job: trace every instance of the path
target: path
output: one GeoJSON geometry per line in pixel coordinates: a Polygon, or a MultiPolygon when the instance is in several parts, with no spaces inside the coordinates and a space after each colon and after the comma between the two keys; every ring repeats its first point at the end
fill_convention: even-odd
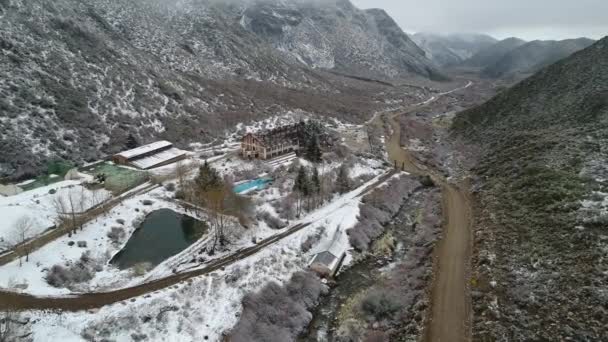
{"type": "Polygon", "coordinates": [[[434,280],[431,295],[431,315],[427,324],[425,341],[456,342],[470,340],[470,320],[471,304],[468,286],[470,257],[471,253],[471,227],[472,219],[470,198],[465,186],[450,183],[441,174],[422,165],[418,164],[408,151],[401,147],[401,128],[398,121],[398,117],[412,112],[430,104],[444,95],[470,87],[474,83],[470,82],[467,85],[435,96],[423,102],[414,105],[405,111],[391,115],[389,119],[393,132],[386,144],[387,151],[391,160],[396,161],[398,165],[404,165],[405,170],[414,174],[431,176],[435,183],[442,188],[443,202],[444,227],[442,240],[437,244],[435,252],[434,280]]]}
{"type": "MultiPolygon", "coordinates": [[[[21,293],[0,291],[0,310],[51,310],[78,311],[98,308],[137,297],[169,287],[192,278],[208,274],[223,268],[248,257],[281,240],[290,236],[324,217],[297,224],[280,233],[266,239],[253,246],[238,250],[234,254],[220,258],[211,262],[203,268],[173,275],[128,288],[107,292],[99,292],[76,295],[68,297],[52,297],[34,296],[21,293]]],[[[361,187],[351,192],[354,199],[362,197],[383,183],[395,174],[395,171],[388,171],[371,184],[361,187]]]]}

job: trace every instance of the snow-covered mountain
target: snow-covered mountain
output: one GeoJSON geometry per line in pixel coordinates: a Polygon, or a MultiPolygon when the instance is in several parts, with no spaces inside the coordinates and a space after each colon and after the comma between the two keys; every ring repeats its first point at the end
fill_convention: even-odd
{"type": "Polygon", "coordinates": [[[345,0],[317,1],[285,0],[0,0],[0,144],[4,147],[0,157],[0,176],[22,177],[40,170],[48,159],[60,158],[78,161],[95,159],[124,147],[128,135],[133,134],[142,142],[162,137],[177,142],[208,141],[236,123],[257,117],[294,110],[323,114],[362,115],[374,105],[373,92],[362,91],[360,86],[323,70],[380,79],[404,78],[410,76],[439,77],[439,73],[421,51],[382,10],[361,11],[345,0]]]}
{"type": "Polygon", "coordinates": [[[314,68],[323,68],[354,75],[375,78],[396,78],[414,75],[421,75],[431,78],[441,77],[436,68],[425,56],[424,52],[406,35],[386,12],[380,9],[360,10],[355,7],[347,0],[297,0],[281,2],[262,0],[253,2],[246,6],[241,22],[244,27],[269,43],[294,61],[298,61],[314,68]]]}

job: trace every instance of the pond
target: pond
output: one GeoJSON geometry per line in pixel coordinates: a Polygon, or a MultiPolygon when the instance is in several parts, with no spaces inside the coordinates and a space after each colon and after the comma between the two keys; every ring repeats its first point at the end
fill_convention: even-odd
{"type": "Polygon", "coordinates": [[[147,216],[141,226],[134,232],[124,248],[112,258],[111,263],[115,265],[120,269],[126,269],[138,264],[146,263],[152,266],[156,266],[165,260],[179,253],[201,238],[207,232],[208,228],[207,224],[189,216],[180,214],[168,209],[162,209],[153,212],[147,216]]]}
{"type": "Polygon", "coordinates": [[[262,189],[266,187],[266,185],[273,181],[271,180],[273,179],[264,178],[260,178],[255,180],[246,182],[235,186],[233,189],[234,192],[238,194],[244,193],[254,189],[262,189]]]}

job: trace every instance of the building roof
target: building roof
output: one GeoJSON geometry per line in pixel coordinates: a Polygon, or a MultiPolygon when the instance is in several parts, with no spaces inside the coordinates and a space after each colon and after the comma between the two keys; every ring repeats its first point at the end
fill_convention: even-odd
{"type": "Polygon", "coordinates": [[[331,265],[336,261],[337,257],[328,251],[324,251],[315,255],[312,261],[312,263],[319,263],[325,265],[330,268],[332,268],[331,265]]]}
{"type": "Polygon", "coordinates": [[[142,158],[131,161],[129,163],[136,167],[144,170],[149,169],[164,163],[183,156],[187,154],[186,151],[175,148],[170,148],[170,149],[158,152],[158,153],[142,158]]]}
{"type": "Polygon", "coordinates": [[[158,141],[153,143],[145,145],[126,151],[121,152],[116,155],[128,159],[132,159],[145,154],[164,148],[171,147],[173,143],[166,141],[158,141]]]}
{"type": "Polygon", "coordinates": [[[298,139],[298,131],[302,126],[303,123],[300,122],[295,124],[282,126],[269,130],[265,130],[259,131],[255,133],[248,133],[243,137],[250,135],[257,140],[263,146],[270,146],[282,144],[286,144],[292,143],[298,139]]]}

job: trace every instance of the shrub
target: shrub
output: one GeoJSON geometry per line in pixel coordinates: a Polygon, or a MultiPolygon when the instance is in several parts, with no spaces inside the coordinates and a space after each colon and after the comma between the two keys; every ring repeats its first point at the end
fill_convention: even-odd
{"type": "Polygon", "coordinates": [[[256,216],[257,219],[263,221],[267,224],[269,228],[277,230],[278,229],[282,229],[286,227],[287,225],[285,222],[266,211],[260,211],[256,216]]]}
{"type": "Polygon", "coordinates": [[[125,237],[126,235],[124,229],[121,227],[112,227],[110,231],[111,232],[108,232],[107,236],[113,244],[117,244],[122,241],[125,237]]]}
{"type": "Polygon", "coordinates": [[[55,265],[47,272],[46,279],[47,283],[52,286],[58,288],[68,288],[71,286],[91,280],[93,277],[92,273],[83,263],[79,262],[68,268],[60,265],[55,265]]]}
{"type": "Polygon", "coordinates": [[[273,203],[273,206],[281,218],[288,220],[293,220],[296,216],[296,204],[295,206],[296,201],[294,197],[290,195],[280,200],[273,203]]]}
{"type": "Polygon", "coordinates": [[[435,185],[434,181],[433,180],[429,175],[425,175],[427,176],[421,177],[420,182],[423,186],[428,187],[434,187],[435,185]]]}
{"type": "Polygon", "coordinates": [[[176,189],[176,187],[174,183],[167,183],[165,186],[165,188],[167,191],[174,192],[176,189]]]}
{"type": "Polygon", "coordinates": [[[180,189],[175,192],[175,198],[181,200],[185,200],[186,197],[185,192],[184,190],[180,189]]]}
{"type": "Polygon", "coordinates": [[[55,189],[50,189],[48,193],[52,195],[56,194],[57,190],[55,189]]]}
{"type": "Polygon", "coordinates": [[[391,318],[394,313],[398,312],[401,306],[399,298],[395,293],[388,291],[378,289],[374,289],[367,293],[361,302],[361,310],[367,315],[373,317],[376,321],[391,318]]]}
{"type": "Polygon", "coordinates": [[[384,226],[389,223],[398,212],[402,204],[419,185],[419,183],[410,178],[404,176],[398,179],[393,180],[386,186],[379,188],[364,197],[359,207],[360,211],[358,223],[352,228],[347,231],[351,245],[360,251],[366,251],[372,241],[380,236],[384,231],[384,226]]]}
{"type": "Polygon", "coordinates": [[[316,275],[308,272],[300,272],[293,275],[290,281],[283,287],[273,282],[269,283],[258,293],[246,295],[243,301],[243,312],[238,322],[229,334],[229,340],[233,342],[253,342],[257,341],[274,342],[293,341],[305,329],[312,319],[312,314],[308,311],[318,304],[320,296],[328,290],[316,275]]]}

